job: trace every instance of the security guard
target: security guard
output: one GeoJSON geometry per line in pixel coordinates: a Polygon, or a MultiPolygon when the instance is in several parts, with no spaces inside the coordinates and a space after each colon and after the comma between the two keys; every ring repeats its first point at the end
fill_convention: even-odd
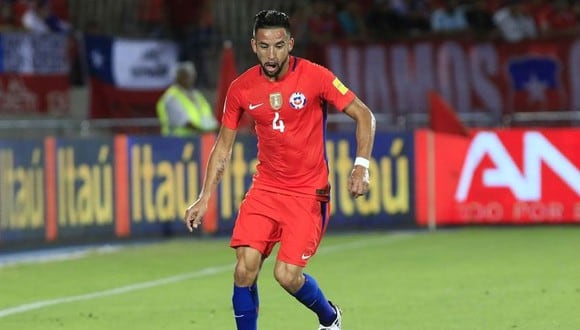
{"type": "Polygon", "coordinates": [[[213,114],[211,106],[203,94],[199,90],[194,88],[195,79],[197,74],[194,66],[192,62],[182,62],[177,65],[176,72],[175,82],[166,90],[157,103],[157,114],[160,121],[162,135],[167,135],[184,137],[200,133],[215,131],[218,127],[218,123],[213,114]]]}

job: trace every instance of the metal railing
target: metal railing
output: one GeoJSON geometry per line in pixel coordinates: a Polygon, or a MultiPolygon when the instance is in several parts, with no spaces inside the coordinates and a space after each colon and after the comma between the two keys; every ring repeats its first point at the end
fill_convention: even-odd
{"type": "MultiPolygon", "coordinates": [[[[16,139],[25,138],[35,138],[47,136],[70,137],[81,137],[110,136],[114,134],[151,134],[155,135],[160,133],[160,124],[157,118],[92,119],[55,118],[48,119],[0,119],[0,138],[16,139]]],[[[328,117],[328,123],[332,130],[349,130],[354,128],[354,120],[343,114],[330,114],[328,117]]],[[[390,122],[387,115],[383,114],[376,114],[377,126],[379,130],[398,130],[402,128],[390,122]]]]}
{"type": "Polygon", "coordinates": [[[504,122],[505,126],[536,126],[540,125],[547,126],[580,126],[580,111],[548,111],[544,112],[515,112],[505,117],[504,122]]]}
{"type": "Polygon", "coordinates": [[[158,118],[138,118],[116,119],[76,119],[53,118],[49,119],[6,119],[0,120],[0,138],[35,138],[47,136],[70,137],[108,136],[119,133],[136,134],[159,134],[160,125],[158,118]]]}
{"type": "MultiPolygon", "coordinates": [[[[36,138],[45,136],[76,137],[110,136],[114,134],[159,134],[160,130],[159,120],[155,118],[80,119],[68,118],[51,118],[37,119],[0,119],[0,138],[36,138]]],[[[509,127],[549,127],[562,126],[569,127],[573,126],[580,127],[580,111],[561,111],[559,112],[528,112],[514,113],[500,118],[496,118],[485,113],[471,113],[458,115],[461,121],[468,127],[486,128],[509,127]]],[[[394,121],[389,114],[381,113],[375,113],[378,131],[403,131],[429,127],[429,114],[411,114],[399,116],[394,121]]],[[[331,113],[328,117],[329,131],[350,131],[354,129],[355,125],[354,121],[343,113],[331,113]]]]}

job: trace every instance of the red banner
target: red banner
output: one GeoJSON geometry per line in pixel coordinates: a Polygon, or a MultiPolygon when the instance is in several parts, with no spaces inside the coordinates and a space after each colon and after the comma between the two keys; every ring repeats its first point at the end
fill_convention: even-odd
{"type": "Polygon", "coordinates": [[[11,114],[18,115],[40,113],[61,114],[65,114],[69,112],[70,104],[70,97],[69,93],[70,85],[68,75],[28,75],[2,74],[0,77],[0,112],[4,114],[11,114]]]}
{"type": "Polygon", "coordinates": [[[435,134],[428,131],[419,131],[416,136],[416,146],[417,218],[420,225],[427,225],[430,220],[442,224],[491,223],[559,223],[580,222],[580,130],[566,129],[545,129],[541,130],[502,130],[477,132],[471,139],[455,135],[435,134]]]}
{"type": "Polygon", "coordinates": [[[20,32],[0,34],[0,113],[4,114],[25,115],[37,113],[66,114],[70,107],[69,90],[70,86],[69,79],[70,64],[68,55],[69,41],[66,36],[58,34],[41,34],[20,32]]]}
{"type": "Polygon", "coordinates": [[[512,111],[580,110],[580,39],[562,38],[563,39],[540,40],[517,43],[492,42],[480,43],[452,40],[436,40],[391,44],[358,45],[352,44],[336,44],[326,47],[326,65],[332,70],[376,112],[388,113],[394,116],[412,113],[428,113],[428,90],[438,91],[458,112],[488,112],[500,118],[502,114],[512,111]]]}

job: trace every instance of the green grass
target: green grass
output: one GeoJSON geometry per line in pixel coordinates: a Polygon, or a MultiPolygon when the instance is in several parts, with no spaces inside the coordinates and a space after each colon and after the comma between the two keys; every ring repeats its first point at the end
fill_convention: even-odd
{"type": "MultiPolygon", "coordinates": [[[[525,227],[521,228],[475,228],[411,234],[387,233],[328,235],[318,255],[312,258],[308,270],[318,281],[329,298],[343,307],[345,330],[395,329],[462,329],[542,329],[580,329],[580,227],[525,227]]],[[[0,268],[0,316],[9,309],[42,301],[52,301],[51,305],[35,309],[29,308],[0,317],[0,330],[59,329],[235,329],[230,301],[231,297],[233,254],[225,239],[176,239],[161,243],[127,247],[111,254],[93,254],[81,259],[0,268]],[[55,300],[67,297],[81,297],[74,301],[55,300]],[[124,292],[110,292],[116,288],[134,289],[124,292]],[[134,287],[140,283],[149,283],[149,287],[134,287]],[[166,278],[168,283],[152,282],[166,278]],[[101,292],[100,297],[86,295],[101,292]]],[[[272,277],[272,262],[265,265],[259,281],[261,302],[259,326],[263,330],[287,330],[317,329],[316,317],[283,291],[272,277]]]]}

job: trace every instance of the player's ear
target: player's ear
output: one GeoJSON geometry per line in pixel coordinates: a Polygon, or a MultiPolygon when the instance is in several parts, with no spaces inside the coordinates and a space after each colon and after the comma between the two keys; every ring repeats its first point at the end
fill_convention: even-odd
{"type": "Polygon", "coordinates": [[[257,53],[257,44],[256,39],[252,38],[251,41],[251,47],[254,53],[257,53]]]}
{"type": "Polygon", "coordinates": [[[293,49],[294,45],[294,38],[290,37],[292,38],[289,38],[289,42],[288,44],[289,51],[290,53],[293,49]]]}

